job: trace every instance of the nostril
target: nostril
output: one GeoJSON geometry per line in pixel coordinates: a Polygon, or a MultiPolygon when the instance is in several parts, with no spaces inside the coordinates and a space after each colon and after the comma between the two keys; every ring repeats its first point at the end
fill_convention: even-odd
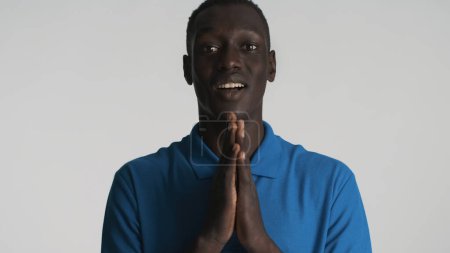
{"type": "Polygon", "coordinates": [[[230,49],[226,49],[222,51],[222,54],[220,60],[219,68],[222,69],[239,69],[241,66],[241,61],[239,52],[235,51],[237,50],[230,49]]]}

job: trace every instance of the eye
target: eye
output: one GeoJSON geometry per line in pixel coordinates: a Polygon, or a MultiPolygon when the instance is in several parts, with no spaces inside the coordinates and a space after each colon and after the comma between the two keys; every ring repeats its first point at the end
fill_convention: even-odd
{"type": "Polygon", "coordinates": [[[208,45],[204,46],[202,50],[203,52],[208,54],[212,54],[216,53],[219,49],[219,47],[211,45],[208,45]]]}
{"type": "Polygon", "coordinates": [[[257,50],[258,49],[257,45],[250,43],[248,43],[244,45],[244,49],[249,52],[252,52],[257,50]]]}

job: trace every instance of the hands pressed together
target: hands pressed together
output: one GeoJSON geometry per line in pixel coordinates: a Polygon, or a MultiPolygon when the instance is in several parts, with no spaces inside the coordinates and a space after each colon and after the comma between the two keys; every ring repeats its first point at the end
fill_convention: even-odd
{"type": "Polygon", "coordinates": [[[244,142],[245,134],[245,124],[243,120],[237,120],[235,113],[229,113],[227,118],[229,122],[222,148],[222,155],[212,183],[209,211],[203,228],[201,233],[197,239],[193,252],[220,252],[231,237],[234,231],[235,231],[242,246],[249,252],[281,252],[266,232],[264,226],[260,210],[257,192],[252,176],[250,166],[250,158],[245,152],[244,142]]]}

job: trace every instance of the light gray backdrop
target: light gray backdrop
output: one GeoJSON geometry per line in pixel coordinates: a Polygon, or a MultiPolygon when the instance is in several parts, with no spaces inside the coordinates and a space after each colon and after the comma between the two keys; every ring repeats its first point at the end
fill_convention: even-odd
{"type": "MultiPolygon", "coordinates": [[[[189,14],[201,1],[49,0],[0,0],[0,253],[34,252],[99,252],[104,209],[113,174],[126,161],[150,153],[186,135],[196,121],[197,111],[194,89],[183,81],[182,56],[185,52],[185,27],[189,14]]],[[[352,168],[357,177],[369,220],[374,252],[450,252],[449,143],[450,109],[450,2],[443,0],[405,0],[280,1],[258,0],[271,26],[273,45],[278,57],[278,73],[276,81],[268,86],[265,100],[264,115],[279,135],[292,142],[342,160],[352,168]]]]}

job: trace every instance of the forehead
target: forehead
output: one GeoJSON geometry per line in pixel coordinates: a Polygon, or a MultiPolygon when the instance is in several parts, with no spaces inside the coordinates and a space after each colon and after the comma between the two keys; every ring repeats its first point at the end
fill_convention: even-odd
{"type": "Polygon", "coordinates": [[[259,14],[252,7],[242,4],[229,4],[227,5],[218,5],[210,7],[200,12],[196,18],[194,26],[194,34],[198,35],[202,33],[213,31],[216,32],[240,29],[252,31],[261,35],[262,37],[267,39],[266,31],[264,22],[259,14]]]}

